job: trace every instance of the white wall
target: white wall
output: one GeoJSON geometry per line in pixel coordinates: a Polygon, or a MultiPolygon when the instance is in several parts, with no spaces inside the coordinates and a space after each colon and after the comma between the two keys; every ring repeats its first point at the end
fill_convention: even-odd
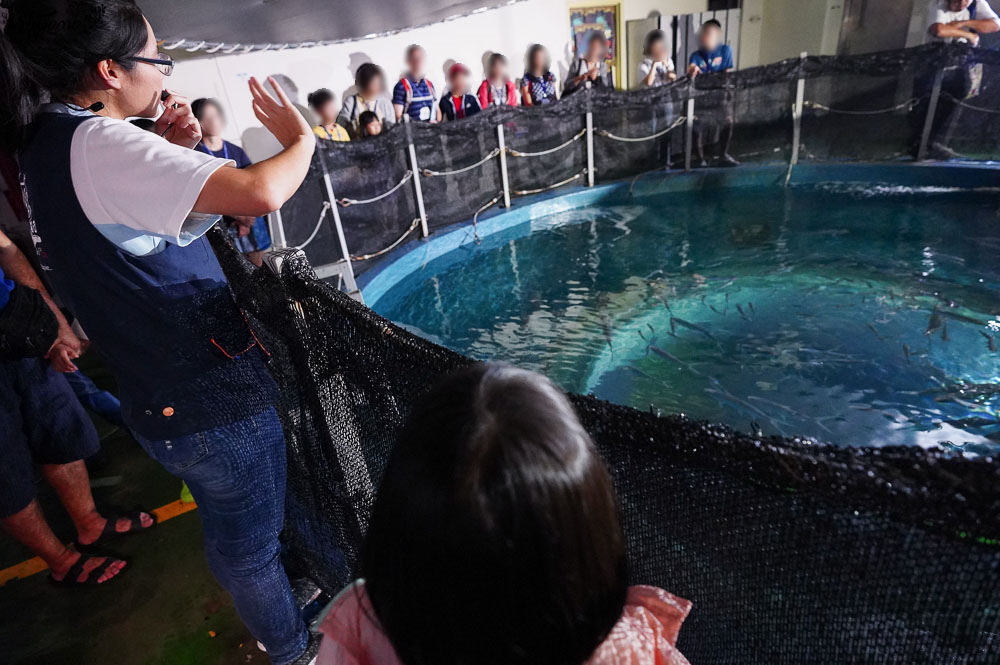
{"type": "Polygon", "coordinates": [[[252,159],[259,160],[277,151],[277,144],[263,129],[253,115],[247,81],[250,76],[283,75],[296,87],[288,92],[297,103],[305,105],[308,92],[321,87],[328,87],[340,97],[352,88],[354,72],[365,61],[375,62],[385,69],[390,89],[403,70],[404,49],[411,43],[421,43],[428,53],[428,74],[440,94],[444,87],[444,70],[454,61],[461,61],[471,68],[476,86],[486,57],[494,50],[508,55],[512,76],[521,76],[524,54],[529,45],[536,42],[545,45],[552,55],[554,72],[562,79],[572,56],[567,4],[558,0],[528,0],[516,4],[386,37],[298,50],[258,52],[240,55],[206,56],[179,62],[167,86],[191,98],[206,96],[218,98],[228,110],[230,124],[225,138],[244,145],[252,159]]]}

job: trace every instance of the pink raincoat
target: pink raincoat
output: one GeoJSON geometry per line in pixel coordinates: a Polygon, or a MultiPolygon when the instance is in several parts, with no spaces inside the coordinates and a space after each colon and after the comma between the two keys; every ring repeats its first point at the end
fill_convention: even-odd
{"type": "MultiPolygon", "coordinates": [[[[690,611],[691,603],[659,588],[648,586],[634,586],[629,589],[624,613],[607,638],[584,665],[689,665],[688,661],[675,647],[680,626],[690,611]]],[[[361,580],[338,595],[319,627],[324,636],[316,663],[320,665],[402,665],[391,644],[378,625],[361,580]]]]}

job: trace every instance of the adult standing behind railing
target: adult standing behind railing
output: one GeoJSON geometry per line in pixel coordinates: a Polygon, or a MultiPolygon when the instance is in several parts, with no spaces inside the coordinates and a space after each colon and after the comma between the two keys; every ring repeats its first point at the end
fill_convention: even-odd
{"type": "Polygon", "coordinates": [[[364,63],[357,68],[355,79],[356,93],[345,98],[336,121],[347,130],[353,141],[365,135],[359,117],[366,112],[374,113],[378,119],[381,127],[387,129],[395,123],[395,113],[386,95],[386,85],[383,70],[373,63],[364,63]]]}
{"type": "Polygon", "coordinates": [[[148,453],[187,483],[199,506],[211,571],[232,596],[239,614],[278,665],[307,661],[312,645],[279,557],[285,493],[285,450],[283,432],[275,409],[276,387],[266,368],[266,353],[230,295],[227,282],[204,235],[222,214],[257,217],[279,208],[303,182],[316,142],[308,124],[273,80],[277,101],[254,79],[249,79],[255,115],[284,147],[280,154],[241,170],[231,162],[191,149],[203,138],[187,99],[166,93],[160,114],[164,77],[172,73],[173,61],[158,52],[154,32],[132,0],[20,0],[11,6],[5,37],[0,35],[0,113],[3,142],[19,154],[25,198],[40,258],[56,291],[106,357],[121,387],[124,419],[148,453]],[[134,127],[124,118],[158,116],[155,134],[134,127]],[[46,95],[54,101],[39,107],[46,95]]]}
{"type": "Polygon", "coordinates": [[[583,87],[588,80],[593,87],[605,87],[609,89],[614,89],[614,82],[606,61],[608,42],[603,32],[595,31],[587,38],[587,48],[585,54],[577,58],[571,67],[564,89],[563,94],[568,95],[583,87]]]}

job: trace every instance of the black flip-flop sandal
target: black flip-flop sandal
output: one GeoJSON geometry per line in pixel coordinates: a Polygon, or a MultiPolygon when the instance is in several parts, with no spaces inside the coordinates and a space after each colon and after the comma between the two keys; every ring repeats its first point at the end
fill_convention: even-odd
{"type": "Polygon", "coordinates": [[[64,576],[62,580],[56,580],[50,573],[49,578],[50,583],[58,587],[68,588],[73,587],[88,587],[103,586],[111,583],[121,577],[130,567],[128,561],[120,556],[102,554],[96,556],[81,552],[81,555],[64,576]],[[103,582],[98,581],[107,569],[117,561],[125,561],[125,566],[113,577],[103,582]],[[79,581],[79,576],[83,573],[86,563],[100,557],[105,557],[104,561],[89,572],[83,581],[79,581]]]}
{"type": "Polygon", "coordinates": [[[142,532],[151,528],[157,524],[157,518],[154,512],[138,510],[133,511],[109,513],[105,515],[106,523],[100,535],[94,542],[85,545],[76,540],[75,544],[77,551],[90,554],[103,556],[100,546],[118,537],[142,532]],[[116,527],[120,519],[129,520],[129,529],[122,532],[117,531],[116,527]],[[153,523],[146,527],[142,527],[141,516],[142,512],[149,515],[153,523]]]}

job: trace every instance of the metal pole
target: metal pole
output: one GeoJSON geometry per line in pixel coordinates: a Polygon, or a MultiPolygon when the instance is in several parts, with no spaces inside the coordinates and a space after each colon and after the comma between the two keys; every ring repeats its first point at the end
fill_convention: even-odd
{"type": "Polygon", "coordinates": [[[505,142],[505,133],[503,123],[497,125],[497,132],[499,152],[500,167],[501,171],[503,200],[505,208],[510,208],[510,203],[509,184],[506,155],[507,153],[505,142]]]}
{"type": "Polygon", "coordinates": [[[694,117],[695,101],[692,93],[693,89],[693,80],[689,80],[687,88],[688,89],[687,98],[685,124],[685,155],[684,162],[686,171],[691,171],[692,144],[693,140],[693,123],[694,117]]]}
{"type": "Polygon", "coordinates": [[[269,231],[275,247],[279,249],[287,247],[287,243],[280,209],[269,214],[268,219],[269,231]]]}
{"type": "Polygon", "coordinates": [[[339,211],[339,205],[335,196],[329,171],[322,150],[317,151],[323,172],[323,180],[331,210],[340,247],[353,288],[354,280],[355,279],[351,257],[347,244],[339,211]]]}
{"type": "Polygon", "coordinates": [[[799,75],[797,82],[796,95],[795,101],[792,108],[793,116],[793,129],[792,150],[786,175],[784,184],[787,186],[790,180],[793,166],[798,163],[800,149],[801,127],[801,120],[803,111],[804,99],[804,89],[803,64],[807,56],[807,52],[800,52],[799,75]]]}
{"type": "Polygon", "coordinates": [[[587,103],[586,124],[587,154],[587,187],[594,187],[594,156],[593,133],[592,94],[591,81],[586,81],[586,93],[588,97],[587,103]]]}
{"type": "Polygon", "coordinates": [[[409,159],[415,191],[416,199],[421,226],[422,236],[426,238],[429,234],[426,212],[423,198],[418,165],[410,128],[410,119],[408,114],[404,113],[403,117],[407,135],[409,159]]]}
{"type": "Polygon", "coordinates": [[[917,155],[917,161],[924,161],[927,157],[927,151],[941,90],[944,68],[942,67],[936,72],[930,98],[917,155]]]}

